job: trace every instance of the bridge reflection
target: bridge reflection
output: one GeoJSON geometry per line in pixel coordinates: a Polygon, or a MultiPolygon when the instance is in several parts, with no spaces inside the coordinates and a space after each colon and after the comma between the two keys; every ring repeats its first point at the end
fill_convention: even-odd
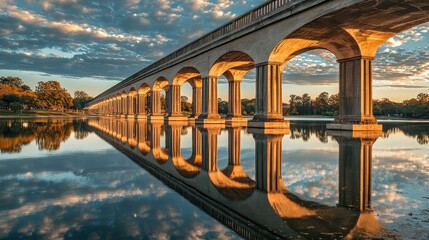
{"type": "Polygon", "coordinates": [[[288,190],[281,175],[282,151],[282,140],[285,133],[275,132],[267,133],[258,129],[247,129],[248,134],[252,134],[255,145],[255,180],[248,176],[242,166],[240,152],[242,127],[227,128],[228,136],[228,165],[220,170],[218,162],[218,137],[224,125],[209,125],[209,127],[197,127],[177,122],[168,125],[144,120],[134,120],[101,118],[88,121],[98,135],[174,190],[218,220],[246,238],[254,239],[265,238],[336,238],[344,237],[362,238],[379,236],[383,230],[371,210],[371,175],[372,145],[377,140],[379,133],[365,132],[364,136],[346,132],[329,131],[326,133],[338,142],[339,150],[339,193],[337,206],[329,206],[301,198],[288,190]],[[186,159],[181,152],[182,131],[189,126],[192,130],[192,156],[186,159]],[[162,135],[165,135],[165,148],[161,147],[162,135]]]}

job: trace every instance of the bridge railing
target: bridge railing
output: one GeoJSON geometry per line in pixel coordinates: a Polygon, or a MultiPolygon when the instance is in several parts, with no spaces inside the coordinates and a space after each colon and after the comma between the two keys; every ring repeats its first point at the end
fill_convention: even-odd
{"type": "MultiPolygon", "coordinates": [[[[166,56],[134,74],[123,81],[122,82],[123,84],[128,83],[134,79],[137,81],[136,78],[173,60],[191,51],[220,37],[227,35],[231,32],[249,24],[255,22],[290,2],[297,1],[295,0],[272,0],[266,2],[251,10],[241,15],[235,19],[225,24],[209,33],[190,43],[170,54],[166,56]]],[[[100,96],[110,91],[115,89],[115,87],[122,87],[122,84],[118,84],[99,95],[100,96]]]]}
{"type": "Polygon", "coordinates": [[[190,51],[214,40],[220,37],[224,36],[233,31],[251,23],[254,22],[276,10],[280,7],[295,0],[272,0],[261,5],[247,12],[235,19],[225,24],[211,32],[192,42],[188,44],[176,51],[170,54],[156,62],[150,65],[141,71],[136,74],[140,74],[155,68],[168,62],[190,51]]]}

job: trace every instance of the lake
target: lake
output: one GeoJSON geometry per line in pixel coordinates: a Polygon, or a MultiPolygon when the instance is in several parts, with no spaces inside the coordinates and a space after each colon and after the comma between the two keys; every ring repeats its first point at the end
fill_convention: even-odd
{"type": "Polygon", "coordinates": [[[326,121],[292,119],[289,131],[268,133],[243,127],[227,128],[215,125],[203,127],[180,123],[165,125],[163,123],[109,118],[46,118],[28,119],[0,119],[0,239],[206,239],[298,239],[378,238],[395,239],[429,239],[429,122],[385,121],[382,133],[367,132],[363,134],[329,131],[325,128],[326,121]]]}

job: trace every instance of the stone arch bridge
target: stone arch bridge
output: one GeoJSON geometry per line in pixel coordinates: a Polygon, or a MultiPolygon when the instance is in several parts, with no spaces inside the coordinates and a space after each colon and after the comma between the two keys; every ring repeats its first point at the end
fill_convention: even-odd
{"type": "Polygon", "coordinates": [[[248,122],[241,116],[241,104],[240,83],[244,75],[252,69],[256,69],[256,111],[253,119],[249,121],[248,126],[260,128],[284,128],[289,126],[282,116],[282,83],[281,74],[287,62],[301,53],[315,49],[324,49],[333,53],[337,59],[339,70],[339,89],[340,103],[339,116],[327,128],[347,130],[380,130],[381,126],[374,119],[372,105],[372,62],[376,56],[377,49],[388,39],[398,33],[420,24],[429,21],[429,1],[425,0],[270,0],[183,47],[136,73],[105,91],[88,104],[88,109],[91,113],[132,118],[147,118],[151,120],[183,121],[189,119],[181,113],[181,86],[188,81],[192,85],[193,112],[191,118],[202,124],[248,122]],[[218,79],[221,75],[228,79],[229,113],[223,120],[218,113],[218,79]],[[160,91],[165,91],[167,103],[166,114],[161,112],[160,91]]]}

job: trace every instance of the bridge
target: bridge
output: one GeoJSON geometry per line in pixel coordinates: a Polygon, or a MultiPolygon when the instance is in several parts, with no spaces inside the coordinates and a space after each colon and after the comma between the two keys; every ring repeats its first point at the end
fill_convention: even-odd
{"type": "Polygon", "coordinates": [[[282,72],[288,62],[296,56],[309,50],[324,49],[333,53],[337,59],[339,70],[339,114],[333,123],[327,125],[328,129],[351,130],[382,130],[373,115],[372,102],[372,62],[376,56],[377,49],[392,36],[410,28],[429,21],[429,1],[425,0],[271,0],[253,9],[172,53],[129,77],[102,93],[88,104],[88,110],[94,114],[172,122],[194,119],[197,124],[228,123],[247,123],[248,127],[265,129],[288,128],[288,122],[284,120],[282,112],[282,72]],[[253,119],[248,121],[241,115],[241,81],[244,75],[252,69],[256,69],[256,110],[253,119]],[[228,115],[223,119],[218,113],[218,80],[222,75],[228,80],[228,115]],[[181,86],[188,81],[192,87],[192,115],[188,118],[183,115],[181,109],[181,86]],[[160,91],[165,91],[167,103],[165,113],[161,111],[160,91]]]}

